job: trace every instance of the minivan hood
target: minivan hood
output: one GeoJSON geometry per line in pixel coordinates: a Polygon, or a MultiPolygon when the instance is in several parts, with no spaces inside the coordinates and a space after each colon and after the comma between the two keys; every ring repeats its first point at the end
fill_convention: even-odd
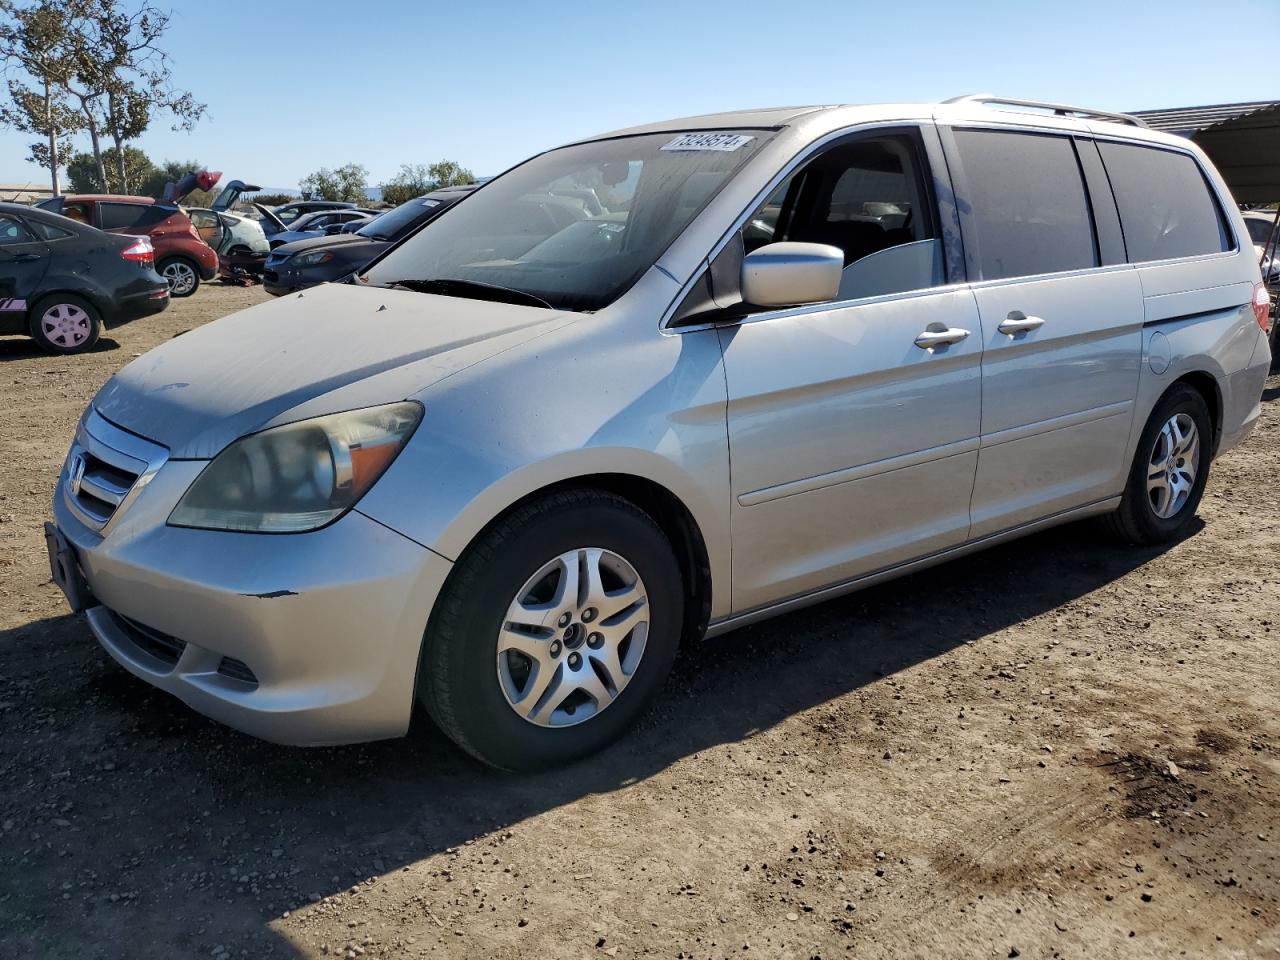
{"type": "Polygon", "coordinates": [[[99,413],[117,425],[168,447],[171,458],[208,459],[239,437],[278,423],[405,399],[464,368],[576,319],[580,315],[543,309],[393,290],[328,284],[236,313],[177,337],[128,364],[104,386],[92,403],[99,413]]]}

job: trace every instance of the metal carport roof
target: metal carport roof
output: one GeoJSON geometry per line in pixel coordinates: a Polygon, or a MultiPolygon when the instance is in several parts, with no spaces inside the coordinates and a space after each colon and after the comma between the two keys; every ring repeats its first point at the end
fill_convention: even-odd
{"type": "Polygon", "coordinates": [[[1257,102],[1133,112],[1152,128],[1189,137],[1207,153],[1223,176],[1237,201],[1248,204],[1269,203],[1280,199],[1280,101],[1257,102]]]}

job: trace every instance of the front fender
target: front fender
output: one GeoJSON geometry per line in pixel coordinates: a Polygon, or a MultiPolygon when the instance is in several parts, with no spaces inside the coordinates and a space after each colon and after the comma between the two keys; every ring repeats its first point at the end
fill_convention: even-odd
{"type": "Polygon", "coordinates": [[[601,474],[633,476],[663,487],[686,507],[705,542],[713,580],[713,617],[727,614],[730,594],[729,464],[725,417],[726,393],[719,346],[712,330],[665,338],[650,327],[640,343],[625,337],[579,336],[579,324],[449,379],[421,396],[427,413],[408,447],[359,505],[358,510],[453,561],[489,523],[517,502],[548,487],[601,474]]]}

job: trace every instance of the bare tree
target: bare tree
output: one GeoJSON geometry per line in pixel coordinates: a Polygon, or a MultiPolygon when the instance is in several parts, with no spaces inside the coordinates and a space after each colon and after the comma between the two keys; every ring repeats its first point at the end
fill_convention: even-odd
{"type": "Polygon", "coordinates": [[[146,3],[130,13],[117,0],[67,0],[74,4],[80,26],[73,44],[75,68],[69,88],[79,104],[84,128],[88,131],[100,180],[107,182],[101,136],[105,132],[115,146],[116,182],[126,191],[131,183],[125,164],[125,144],[144,133],[156,113],[167,112],[174,118],[173,129],[191,129],[207,109],[189,92],[174,89],[168,55],[158,46],[170,22],[170,14],[146,3]]]}
{"type": "Polygon", "coordinates": [[[0,109],[0,123],[41,136],[43,140],[30,146],[30,159],[50,170],[52,191],[56,195],[60,193],[59,169],[63,155],[70,150],[70,135],[78,129],[78,118],[66,99],[66,87],[75,66],[69,49],[76,30],[75,15],[72,3],[49,0],[32,5],[22,5],[14,0],[0,0],[0,56],[8,73],[8,87],[11,103],[0,109]]]}

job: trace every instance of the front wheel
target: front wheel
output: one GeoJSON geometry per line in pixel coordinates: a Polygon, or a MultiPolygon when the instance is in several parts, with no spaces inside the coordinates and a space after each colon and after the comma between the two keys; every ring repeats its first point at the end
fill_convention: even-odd
{"type": "Polygon", "coordinates": [[[1151,414],[1140,439],[1121,504],[1108,519],[1112,532],[1129,543],[1150,544],[1175,540],[1183,534],[1193,519],[1207,483],[1211,462],[1212,422],[1208,408],[1201,394],[1186,384],[1177,384],[1164,395],[1151,414]]]}
{"type": "Polygon", "coordinates": [[[481,760],[500,769],[528,771],[565,763],[596,752],[622,733],[654,699],[673,663],[683,620],[683,598],[678,563],[668,540],[650,517],[622,498],[594,490],[567,490],[524,505],[499,522],[466,551],[442,592],[425,635],[418,694],[434,719],[454,741],[481,760]]]}
{"type": "Polygon", "coordinates": [[[171,297],[176,298],[183,298],[188,297],[195,293],[200,284],[199,272],[191,262],[183,258],[174,257],[163,261],[158,266],[158,271],[168,283],[171,297]]]}

